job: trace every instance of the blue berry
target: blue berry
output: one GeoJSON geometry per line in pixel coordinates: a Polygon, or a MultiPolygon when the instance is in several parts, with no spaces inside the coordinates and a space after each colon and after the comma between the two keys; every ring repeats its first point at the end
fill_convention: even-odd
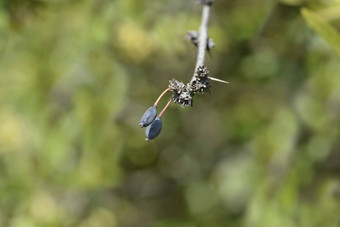
{"type": "Polygon", "coordinates": [[[146,132],[145,133],[147,138],[146,139],[146,140],[150,140],[153,139],[157,137],[161,131],[162,127],[162,123],[161,118],[158,117],[152,122],[153,123],[146,128],[146,132]]]}
{"type": "Polygon", "coordinates": [[[157,115],[157,111],[155,106],[151,106],[153,107],[148,108],[141,118],[140,120],[140,124],[138,125],[142,128],[143,127],[149,126],[155,119],[157,115]]]}

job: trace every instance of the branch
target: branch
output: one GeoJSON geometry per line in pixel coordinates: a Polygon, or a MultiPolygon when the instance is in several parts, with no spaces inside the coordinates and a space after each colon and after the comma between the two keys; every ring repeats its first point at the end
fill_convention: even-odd
{"type": "Polygon", "coordinates": [[[198,44],[198,52],[196,64],[193,77],[192,78],[190,82],[192,82],[195,80],[196,76],[196,72],[199,66],[203,66],[205,57],[208,39],[208,25],[210,13],[211,3],[206,3],[203,5],[202,14],[202,19],[199,31],[198,44]]]}
{"type": "Polygon", "coordinates": [[[194,31],[188,31],[188,39],[192,41],[194,45],[198,47],[198,52],[195,70],[190,82],[185,85],[185,84],[174,79],[170,81],[169,87],[174,94],[172,98],[174,102],[182,105],[182,107],[189,106],[193,106],[193,97],[196,93],[200,93],[209,92],[210,84],[210,77],[208,76],[209,72],[204,65],[204,61],[206,52],[207,49],[209,51],[214,45],[213,41],[208,38],[208,25],[210,13],[210,9],[212,4],[215,0],[199,0],[200,3],[203,4],[202,15],[202,20],[198,34],[194,31]]]}
{"type": "Polygon", "coordinates": [[[159,96],[154,105],[145,112],[140,121],[140,126],[143,127],[147,126],[146,132],[147,140],[153,139],[158,136],[161,130],[162,126],[161,118],[164,112],[172,102],[181,104],[184,107],[193,105],[193,96],[197,93],[209,92],[210,84],[210,80],[224,83],[228,83],[228,82],[208,76],[209,72],[204,65],[205,54],[214,46],[214,42],[208,38],[208,25],[210,13],[210,8],[215,0],[196,0],[203,5],[202,14],[202,19],[198,34],[196,31],[188,31],[187,37],[198,49],[198,53],[194,73],[189,83],[185,84],[174,79],[170,80],[170,86],[159,96]],[[173,96],[162,111],[156,119],[157,110],[156,109],[160,100],[163,96],[169,90],[173,92],[173,96]]]}

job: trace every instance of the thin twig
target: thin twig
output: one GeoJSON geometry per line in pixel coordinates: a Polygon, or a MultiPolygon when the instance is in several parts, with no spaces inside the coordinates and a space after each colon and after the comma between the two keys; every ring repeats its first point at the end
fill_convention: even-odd
{"type": "Polygon", "coordinates": [[[195,74],[198,67],[204,65],[204,61],[205,57],[207,44],[208,38],[208,25],[210,13],[211,4],[205,4],[203,5],[202,14],[202,19],[199,31],[199,36],[198,41],[199,39],[198,48],[198,52],[196,64],[193,77],[192,76],[191,82],[195,80],[195,74]]]}

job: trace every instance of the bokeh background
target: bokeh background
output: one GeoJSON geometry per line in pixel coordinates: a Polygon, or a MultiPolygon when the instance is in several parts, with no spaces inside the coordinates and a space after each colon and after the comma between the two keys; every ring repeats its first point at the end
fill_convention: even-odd
{"type": "MultiPolygon", "coordinates": [[[[163,128],[159,137],[153,141],[145,141],[144,129],[138,127],[140,117],[168,85],[171,77],[188,83],[194,71],[196,50],[185,38],[186,31],[198,29],[201,18],[201,6],[192,1],[148,0],[0,0],[0,226],[21,227],[49,226],[114,227],[208,227],[212,226],[279,227],[340,227],[340,34],[340,0],[217,0],[212,9],[209,32],[216,45],[206,62],[211,75],[229,81],[230,85],[212,83],[211,94],[196,95],[193,107],[182,108],[173,103],[163,116],[163,128]]],[[[161,109],[171,97],[169,93],[160,104],[161,109]]]]}

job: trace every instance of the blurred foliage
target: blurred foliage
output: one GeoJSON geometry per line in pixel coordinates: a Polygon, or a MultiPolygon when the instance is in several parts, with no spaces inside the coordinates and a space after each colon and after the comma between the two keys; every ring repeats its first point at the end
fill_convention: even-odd
{"type": "MultiPolygon", "coordinates": [[[[340,227],[340,66],[339,62],[340,44],[340,0],[217,0],[212,10],[209,34],[216,44],[211,56],[207,56],[206,63],[212,75],[231,82],[229,86],[213,83],[210,95],[195,96],[194,107],[182,109],[179,105],[172,105],[163,117],[163,131],[156,140],[149,142],[144,141],[144,131],[138,127],[139,118],[165,88],[172,77],[188,82],[194,70],[196,51],[185,39],[185,31],[199,28],[202,8],[193,1],[147,0],[1,0],[0,8],[0,226],[20,227],[43,226],[70,226],[93,227],[107,226],[194,227],[198,226],[301,227],[340,227]]],[[[159,106],[165,105],[167,97],[159,106]]]]}

